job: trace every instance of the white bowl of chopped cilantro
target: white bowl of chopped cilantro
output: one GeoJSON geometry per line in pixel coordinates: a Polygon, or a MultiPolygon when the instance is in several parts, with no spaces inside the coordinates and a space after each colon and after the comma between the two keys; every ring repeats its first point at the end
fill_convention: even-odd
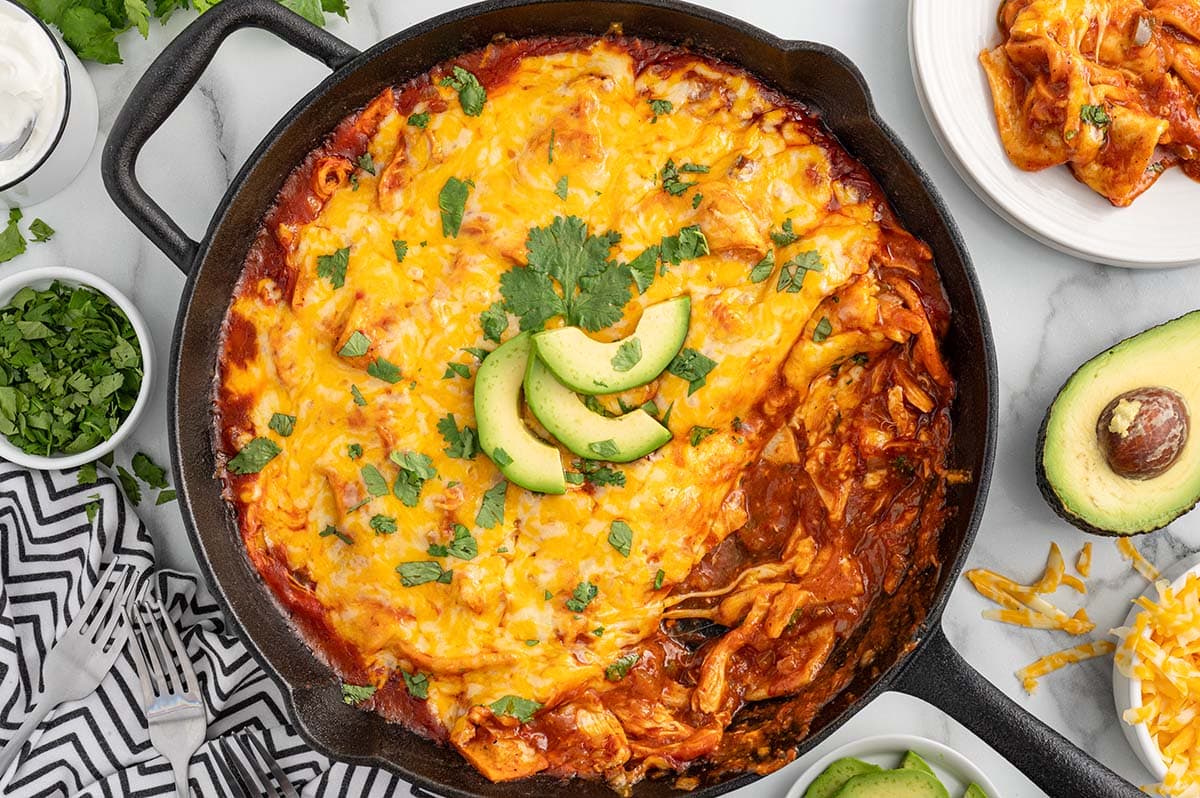
{"type": "Polygon", "coordinates": [[[86,272],[62,267],[50,267],[20,272],[0,281],[0,458],[36,469],[68,469],[91,462],[113,451],[136,424],[146,404],[152,380],[152,353],[145,321],[129,299],[108,282],[86,272]]]}

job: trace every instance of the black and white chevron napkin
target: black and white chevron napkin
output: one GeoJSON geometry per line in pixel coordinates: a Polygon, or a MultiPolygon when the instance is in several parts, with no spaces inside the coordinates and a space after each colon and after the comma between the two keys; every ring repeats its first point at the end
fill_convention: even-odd
{"type": "MultiPolygon", "coordinates": [[[[195,576],[171,571],[155,571],[151,536],[110,478],[103,474],[96,484],[78,486],[75,472],[32,472],[0,460],[0,742],[7,740],[20,724],[37,693],[43,656],[87,597],[102,568],[115,554],[138,569],[144,590],[155,590],[179,627],[196,671],[208,712],[208,740],[192,760],[189,776],[194,796],[227,795],[209,752],[217,737],[243,728],[259,737],[304,796],[409,796],[410,787],[397,777],[377,769],[334,763],[310,749],[288,724],[279,690],[227,628],[220,610],[195,576]],[[86,505],[97,502],[92,521],[86,505]]],[[[0,779],[0,795],[28,797],[89,796],[169,796],[174,794],[170,765],[150,746],[135,668],[127,651],[95,693],[81,701],[64,703],[33,733],[32,746],[0,779]]]]}

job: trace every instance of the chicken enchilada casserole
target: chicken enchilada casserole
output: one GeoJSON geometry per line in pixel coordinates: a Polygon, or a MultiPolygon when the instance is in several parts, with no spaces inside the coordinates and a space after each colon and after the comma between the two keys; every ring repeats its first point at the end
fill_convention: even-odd
{"type": "Polygon", "coordinates": [[[868,636],[861,635],[878,604],[937,574],[947,483],[965,476],[946,470],[955,382],[940,350],[951,316],[928,247],[904,230],[875,181],[822,126],[816,114],[738,69],[699,53],[615,34],[499,41],[386,91],[345,121],[288,177],[252,248],[224,324],[214,401],[219,469],[250,560],[308,643],[341,676],[345,700],[454,747],[486,777],[500,781],[540,774],[603,779],[620,790],[651,774],[674,774],[684,788],[709,764],[768,771],[787,763],[786,755],[758,756],[754,735],[733,728],[748,706],[787,696],[791,724],[801,729],[871,663],[881,635],[908,640],[923,616],[919,606],[868,636]]]}

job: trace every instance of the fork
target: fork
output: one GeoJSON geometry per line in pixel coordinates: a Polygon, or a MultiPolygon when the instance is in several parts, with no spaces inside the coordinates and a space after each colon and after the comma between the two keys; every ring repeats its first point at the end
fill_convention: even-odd
{"type": "Polygon", "coordinates": [[[214,750],[213,757],[227,784],[232,787],[235,798],[248,798],[251,794],[257,796],[265,792],[266,798],[299,798],[298,793],[263,744],[250,734],[239,734],[232,737],[232,744],[223,737],[219,739],[220,751],[214,750]],[[271,772],[266,773],[252,751],[256,751],[271,772]],[[278,790],[272,784],[271,775],[278,784],[278,790]],[[232,764],[237,776],[231,771],[228,763],[232,764]],[[237,751],[241,751],[241,757],[237,757],[237,751]],[[245,790],[252,790],[249,795],[245,790]]]}
{"type": "Polygon", "coordinates": [[[141,687],[151,744],[171,763],[177,794],[183,798],[189,795],[187,774],[191,757],[204,741],[207,728],[204,704],[201,698],[195,672],[175,626],[156,597],[146,597],[130,613],[130,623],[135,632],[132,649],[141,687]]]}
{"type": "Polygon", "coordinates": [[[20,752],[25,742],[46,715],[64,701],[83,699],[94,691],[109,672],[127,640],[129,628],[124,618],[123,607],[135,583],[133,568],[116,569],[118,560],[114,558],[100,576],[94,588],[61,637],[46,656],[42,670],[42,695],[38,702],[0,753],[0,775],[4,774],[20,752]]]}

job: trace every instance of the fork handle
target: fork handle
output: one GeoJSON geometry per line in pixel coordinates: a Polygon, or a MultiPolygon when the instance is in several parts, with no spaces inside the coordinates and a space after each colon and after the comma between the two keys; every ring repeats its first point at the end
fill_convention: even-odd
{"type": "Polygon", "coordinates": [[[189,798],[190,794],[189,790],[188,773],[189,763],[186,761],[178,766],[173,762],[172,765],[174,776],[177,798],[189,798]]]}
{"type": "Polygon", "coordinates": [[[38,703],[25,719],[9,741],[0,752],[0,778],[6,773],[9,767],[18,756],[24,744],[47,714],[58,704],[48,700],[48,695],[44,694],[38,703]]]}

